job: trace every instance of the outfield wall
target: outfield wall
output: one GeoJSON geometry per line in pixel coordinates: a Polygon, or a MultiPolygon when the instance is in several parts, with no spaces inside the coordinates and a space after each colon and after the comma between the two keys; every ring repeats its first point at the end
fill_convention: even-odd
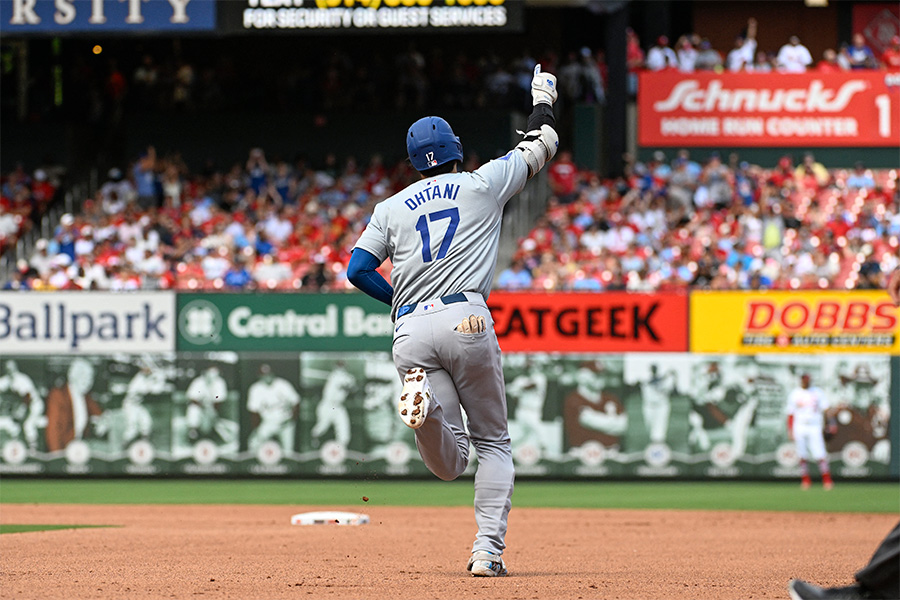
{"type": "MultiPolygon", "coordinates": [[[[360,294],[57,294],[0,294],[0,473],[29,475],[414,476],[428,475],[415,449],[413,434],[396,418],[394,403],[400,387],[389,353],[392,325],[385,307],[360,294]]],[[[785,430],[784,406],[800,372],[808,372],[837,408],[838,434],[827,443],[835,475],[846,480],[897,477],[900,400],[897,311],[879,292],[635,294],[517,294],[496,292],[489,300],[504,356],[511,434],[518,475],[539,477],[696,478],[797,478],[797,456],[785,430]]]]}

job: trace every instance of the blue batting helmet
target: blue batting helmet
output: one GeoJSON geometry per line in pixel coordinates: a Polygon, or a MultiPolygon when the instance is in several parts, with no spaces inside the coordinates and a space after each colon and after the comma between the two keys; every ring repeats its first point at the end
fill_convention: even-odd
{"type": "Polygon", "coordinates": [[[463,161],[462,146],[457,136],[455,136],[449,124],[440,117],[430,116],[417,120],[409,129],[407,135],[407,147],[409,158],[414,168],[419,171],[424,171],[441,165],[454,160],[463,161]]]}

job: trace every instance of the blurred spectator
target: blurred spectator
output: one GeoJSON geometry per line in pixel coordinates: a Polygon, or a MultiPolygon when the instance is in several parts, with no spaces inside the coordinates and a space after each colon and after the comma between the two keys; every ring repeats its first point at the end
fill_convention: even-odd
{"type": "MultiPolygon", "coordinates": [[[[814,187],[822,188],[830,182],[831,177],[825,166],[821,163],[816,161],[813,153],[808,152],[804,154],[802,163],[795,168],[794,177],[798,185],[804,185],[804,181],[807,177],[812,176],[814,187]]],[[[807,183],[806,187],[810,187],[807,183]]]]}
{"type": "Polygon", "coordinates": [[[881,61],[886,68],[891,69],[900,69],[900,36],[895,35],[891,39],[890,44],[884,51],[881,57],[881,61]]]}
{"type": "Polygon", "coordinates": [[[677,57],[679,70],[683,72],[689,73],[695,71],[698,54],[697,50],[692,44],[689,36],[682,36],[677,43],[677,57]]]}
{"type": "Polygon", "coordinates": [[[521,259],[514,259],[510,267],[501,272],[498,278],[497,287],[504,290],[511,290],[530,289],[532,282],[532,277],[521,259]]]}
{"type": "Polygon", "coordinates": [[[737,72],[746,69],[752,69],[757,48],[756,33],[757,35],[757,20],[751,17],[748,21],[747,28],[745,33],[736,37],[734,48],[727,54],[725,66],[730,72],[737,72]]]}
{"type": "Polygon", "coordinates": [[[628,92],[631,97],[637,93],[638,81],[637,73],[643,68],[645,55],[640,45],[639,38],[632,28],[628,27],[626,30],[626,57],[628,73],[628,92]]]}
{"type": "Polygon", "coordinates": [[[695,64],[696,70],[712,71],[716,71],[720,70],[723,64],[722,58],[719,52],[712,48],[711,42],[707,39],[703,39],[700,44],[700,48],[698,54],[695,64]]]}
{"type": "Polygon", "coordinates": [[[748,65],[744,67],[751,71],[759,73],[769,73],[775,71],[774,60],[774,56],[764,51],[760,50],[756,52],[756,56],[752,65],[748,65]]]}
{"type": "Polygon", "coordinates": [[[142,209],[146,209],[157,206],[156,179],[156,155],[155,148],[150,146],[134,165],[133,170],[133,175],[136,187],[137,199],[137,203],[142,209]]]}
{"type": "Polygon", "coordinates": [[[863,189],[870,190],[875,188],[875,182],[873,176],[865,167],[864,163],[860,161],[855,163],[853,173],[847,178],[846,183],[847,187],[851,189],[863,189]]]}
{"type": "Polygon", "coordinates": [[[589,48],[583,47],[580,51],[580,55],[579,62],[581,69],[580,79],[581,85],[580,93],[577,99],[581,102],[591,104],[601,104],[605,103],[605,95],[604,84],[601,72],[601,66],[589,48]]]}
{"type": "Polygon", "coordinates": [[[816,71],[822,73],[829,73],[840,72],[844,70],[838,62],[837,57],[837,52],[833,49],[826,49],[823,53],[823,57],[821,61],[818,62],[816,66],[816,71]]]}
{"type": "Polygon", "coordinates": [[[157,86],[159,82],[159,71],[151,54],[145,54],[140,65],[135,70],[132,77],[135,101],[140,108],[148,109],[157,106],[158,102],[158,93],[157,86]]]}
{"type": "Polygon", "coordinates": [[[873,69],[878,67],[878,62],[870,47],[865,43],[865,39],[861,33],[855,33],[852,37],[852,43],[848,49],[848,56],[850,64],[850,68],[854,70],[863,69],[873,69]]]}
{"type": "Polygon", "coordinates": [[[556,158],[550,165],[548,172],[548,180],[553,194],[563,203],[568,203],[575,200],[577,173],[577,167],[572,161],[572,153],[567,150],[562,150],[556,158]]]}
{"type": "Polygon", "coordinates": [[[667,36],[663,35],[658,37],[657,41],[655,46],[651,47],[647,53],[646,64],[647,69],[654,71],[660,71],[666,69],[678,67],[678,59],[676,54],[672,49],[668,47],[669,41],[667,36]]]}
{"type": "Polygon", "coordinates": [[[776,58],[776,64],[779,70],[785,72],[805,72],[807,68],[813,61],[808,49],[801,44],[798,36],[790,36],[789,43],[782,46],[779,51],[776,58]]]}

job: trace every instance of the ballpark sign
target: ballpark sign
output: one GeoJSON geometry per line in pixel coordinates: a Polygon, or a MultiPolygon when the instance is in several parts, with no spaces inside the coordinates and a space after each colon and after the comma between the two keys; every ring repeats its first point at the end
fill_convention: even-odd
{"type": "Polygon", "coordinates": [[[897,323],[900,313],[884,292],[817,292],[813,291],[779,292],[758,293],[732,292],[693,292],[690,297],[690,347],[692,352],[732,352],[742,354],[754,354],[768,352],[838,352],[900,354],[900,328],[897,323]]]}
{"type": "Polygon", "coordinates": [[[643,146],[708,146],[725,145],[739,147],[819,146],[896,147],[900,144],[900,71],[855,71],[844,73],[685,73],[667,71],[642,73],[639,88],[639,143],[643,146]]]}
{"type": "Polygon", "coordinates": [[[167,292],[142,293],[138,292],[62,292],[42,293],[0,292],[0,346],[5,353],[28,354],[75,354],[169,352],[174,350],[174,294],[167,292]]]}
{"type": "Polygon", "coordinates": [[[233,294],[213,293],[209,294],[182,294],[178,295],[177,350],[240,351],[350,351],[389,350],[393,331],[388,306],[361,294],[233,294]]]}

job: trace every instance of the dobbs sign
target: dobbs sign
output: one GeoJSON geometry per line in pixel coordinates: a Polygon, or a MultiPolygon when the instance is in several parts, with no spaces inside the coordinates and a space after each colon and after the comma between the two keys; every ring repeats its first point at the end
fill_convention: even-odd
{"type": "Polygon", "coordinates": [[[806,351],[900,354],[900,332],[898,328],[898,312],[884,292],[811,292],[774,292],[756,293],[734,292],[694,292],[690,298],[690,348],[692,352],[731,352],[745,354],[806,351]]]}
{"type": "Polygon", "coordinates": [[[683,352],[687,350],[687,296],[682,294],[639,294],[622,292],[537,294],[506,292],[493,292],[488,301],[501,349],[511,352],[557,352],[572,353],[595,352],[683,352]]]}
{"type": "Polygon", "coordinates": [[[641,73],[639,91],[639,143],[644,146],[820,146],[897,147],[900,143],[900,71],[854,71],[846,73],[808,73],[796,74],[774,73],[691,73],[669,72],[641,73]]]}

